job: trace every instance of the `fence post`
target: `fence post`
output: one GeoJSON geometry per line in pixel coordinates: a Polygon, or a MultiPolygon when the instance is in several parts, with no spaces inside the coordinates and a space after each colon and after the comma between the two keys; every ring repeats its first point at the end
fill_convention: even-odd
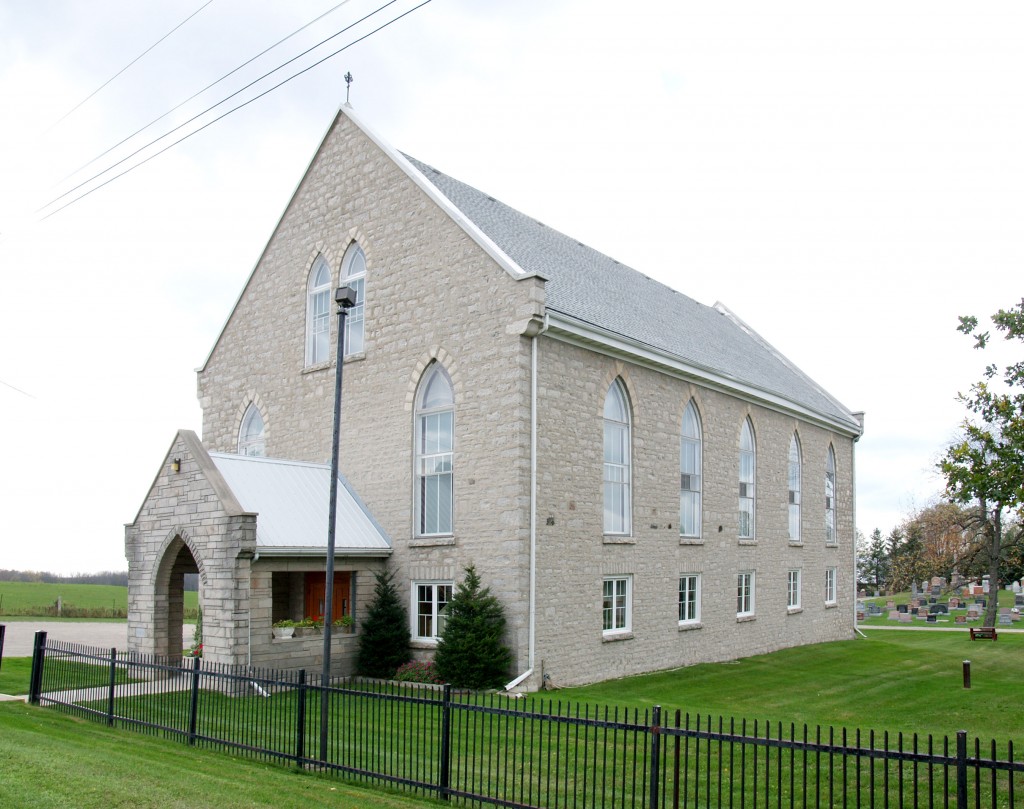
{"type": "Polygon", "coordinates": [[[0,668],[2,668],[3,654],[5,635],[6,625],[0,623],[0,668]]]}
{"type": "Polygon", "coordinates": [[[956,804],[958,809],[967,809],[968,805],[967,792],[967,732],[963,730],[959,730],[956,736],[956,768],[957,790],[956,804]]]}
{"type": "Polygon", "coordinates": [[[36,631],[34,641],[31,672],[30,677],[29,702],[38,706],[40,699],[47,633],[43,631],[36,631]]]}
{"type": "Polygon", "coordinates": [[[661,711],[660,705],[654,705],[652,713],[652,725],[650,731],[652,735],[649,798],[648,806],[652,809],[656,809],[659,804],[660,763],[661,711]]]}
{"type": "Polygon", "coordinates": [[[444,684],[442,706],[441,747],[439,783],[440,797],[444,800],[450,800],[449,790],[450,786],[451,722],[451,691],[453,687],[449,684],[444,684]]]}
{"type": "Polygon", "coordinates": [[[108,705],[108,726],[113,726],[114,722],[114,706],[115,694],[116,672],[116,648],[112,647],[110,651],[109,684],[108,705]]]}
{"type": "Polygon", "coordinates": [[[306,669],[301,669],[298,674],[298,684],[296,730],[295,755],[296,762],[300,765],[305,755],[306,695],[307,695],[306,682],[306,669]]]}
{"type": "Polygon", "coordinates": [[[200,669],[201,657],[193,657],[190,706],[189,721],[189,744],[194,745],[196,740],[197,732],[197,717],[200,669]]]}

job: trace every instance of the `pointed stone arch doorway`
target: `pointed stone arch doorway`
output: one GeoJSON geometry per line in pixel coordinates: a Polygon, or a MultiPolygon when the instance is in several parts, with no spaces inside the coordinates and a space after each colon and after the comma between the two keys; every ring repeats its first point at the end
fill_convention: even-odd
{"type": "Polygon", "coordinates": [[[155,571],[153,607],[153,650],[155,654],[169,658],[180,658],[186,646],[184,634],[184,599],[186,574],[198,574],[200,599],[206,582],[205,572],[189,543],[178,532],[167,545],[155,571]]]}

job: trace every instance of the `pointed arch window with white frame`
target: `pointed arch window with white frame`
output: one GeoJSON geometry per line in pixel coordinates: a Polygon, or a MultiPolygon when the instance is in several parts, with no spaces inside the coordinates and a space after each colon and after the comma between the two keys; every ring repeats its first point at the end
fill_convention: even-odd
{"type": "Polygon", "coordinates": [[[255,403],[250,403],[244,414],[240,425],[237,451],[239,455],[254,457],[264,457],[266,453],[265,440],[265,425],[263,417],[255,403]]]}
{"type": "Polygon", "coordinates": [[[825,531],[826,545],[837,545],[835,502],[836,478],[836,463],[834,449],[830,443],[826,459],[825,482],[825,531]]]}
{"type": "Polygon", "coordinates": [[[606,535],[629,535],[631,531],[631,418],[629,405],[622,381],[617,378],[611,385],[606,395],[604,406],[604,437],[603,494],[604,509],[603,530],[606,535]]]}
{"type": "Polygon", "coordinates": [[[688,403],[683,413],[681,430],[680,465],[680,536],[698,539],[701,535],[702,487],[702,431],[699,413],[692,398],[688,403]]]}
{"type": "Polygon", "coordinates": [[[348,311],[346,316],[344,342],[344,356],[363,353],[365,346],[365,296],[366,262],[365,255],[358,243],[354,242],[348,248],[342,261],[341,284],[349,286],[355,292],[355,303],[348,311]]]}
{"type": "Polygon", "coordinates": [[[309,274],[307,286],[306,353],[305,362],[307,367],[327,362],[329,358],[330,341],[331,293],[331,273],[329,265],[322,255],[318,255],[309,274]]]}
{"type": "Polygon", "coordinates": [[[416,400],[415,516],[417,536],[444,536],[453,534],[454,492],[453,482],[454,452],[454,397],[451,382],[442,366],[435,362],[428,369],[421,381],[416,400]]]}
{"type": "Polygon", "coordinates": [[[740,435],[739,458],[739,498],[738,502],[739,526],[739,539],[751,540],[755,539],[755,487],[756,465],[756,447],[752,425],[748,416],[743,422],[740,435]]]}
{"type": "Polygon", "coordinates": [[[788,535],[790,543],[799,543],[801,539],[801,498],[802,476],[802,456],[798,434],[794,432],[790,441],[788,464],[788,535]]]}

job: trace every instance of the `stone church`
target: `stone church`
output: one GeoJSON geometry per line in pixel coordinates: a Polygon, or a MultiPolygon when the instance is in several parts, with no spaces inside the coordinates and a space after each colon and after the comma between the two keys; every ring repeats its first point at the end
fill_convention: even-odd
{"type": "Polygon", "coordinates": [[[389,569],[406,601],[413,657],[430,657],[455,586],[471,562],[504,606],[513,658],[508,687],[526,690],[748,656],[784,647],[852,637],[854,626],[855,447],[864,419],[844,407],[722,304],[707,307],[388,145],[347,105],[331,124],[198,375],[203,438],[183,429],[175,436],[145,500],[127,531],[130,647],[139,652],[180,655],[184,573],[199,572],[206,658],[228,664],[317,669],[321,664],[321,637],[273,638],[274,622],[323,615],[329,492],[338,491],[334,616],[351,615],[355,632],[335,632],[332,657],[336,674],[351,673],[360,620],[372,596],[375,571],[389,569]],[[329,472],[338,321],[333,290],[343,284],[357,293],[345,327],[340,479],[329,472]]]}

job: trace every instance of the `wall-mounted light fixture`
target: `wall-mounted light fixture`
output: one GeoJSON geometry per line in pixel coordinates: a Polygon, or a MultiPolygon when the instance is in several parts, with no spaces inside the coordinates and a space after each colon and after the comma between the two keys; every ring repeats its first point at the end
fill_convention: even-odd
{"type": "Polygon", "coordinates": [[[171,468],[174,473],[179,473],[181,468],[181,460],[176,458],[172,461],[171,468]]]}

